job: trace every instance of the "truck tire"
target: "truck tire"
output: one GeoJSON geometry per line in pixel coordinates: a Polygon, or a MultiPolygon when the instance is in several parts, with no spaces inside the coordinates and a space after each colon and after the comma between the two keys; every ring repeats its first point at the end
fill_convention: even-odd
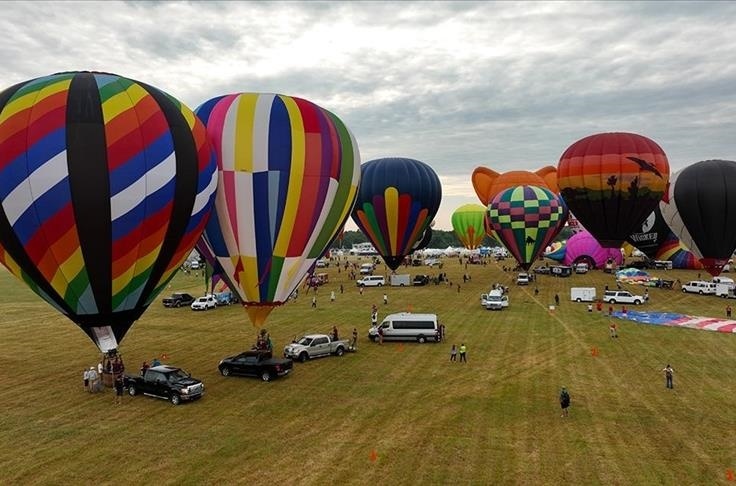
{"type": "Polygon", "coordinates": [[[172,393],[170,397],[170,401],[174,406],[179,405],[181,401],[180,396],[176,393],[172,393]]]}
{"type": "Polygon", "coordinates": [[[382,287],[383,285],[384,284],[378,283],[378,287],[382,287]]]}
{"type": "Polygon", "coordinates": [[[299,361],[303,363],[307,361],[309,357],[307,352],[305,351],[304,351],[300,353],[299,357],[299,361]]]}
{"type": "Polygon", "coordinates": [[[576,300],[577,303],[581,303],[582,302],[581,298],[578,297],[576,300]]]}
{"type": "Polygon", "coordinates": [[[220,371],[223,376],[228,376],[230,375],[230,371],[229,367],[225,366],[220,371]]]}
{"type": "Polygon", "coordinates": [[[181,306],[181,302],[177,301],[174,305],[174,307],[179,308],[181,306]]]}
{"type": "Polygon", "coordinates": [[[344,348],[341,346],[340,346],[336,349],[335,354],[339,357],[340,357],[344,355],[344,348]]]}
{"type": "Polygon", "coordinates": [[[417,338],[418,343],[422,344],[426,342],[426,339],[424,335],[419,335],[417,338]]]}
{"type": "Polygon", "coordinates": [[[616,304],[616,300],[614,299],[610,299],[609,302],[609,304],[616,304]]]}
{"type": "Polygon", "coordinates": [[[699,290],[699,294],[702,295],[703,295],[703,290],[699,290]]]}
{"type": "Polygon", "coordinates": [[[682,292],[685,293],[688,291],[684,288],[682,288],[682,292]]]}
{"type": "Polygon", "coordinates": [[[640,300],[636,299],[634,301],[635,306],[636,305],[640,305],[642,302],[640,300]]]}
{"type": "Polygon", "coordinates": [[[137,391],[134,385],[129,385],[128,388],[128,392],[130,396],[135,396],[137,393],[137,391]]]}
{"type": "Polygon", "coordinates": [[[264,371],[261,376],[262,381],[266,382],[270,381],[271,377],[270,373],[268,371],[264,371]]]}
{"type": "Polygon", "coordinates": [[[377,336],[371,336],[371,339],[374,343],[379,341],[379,337],[377,336]]]}

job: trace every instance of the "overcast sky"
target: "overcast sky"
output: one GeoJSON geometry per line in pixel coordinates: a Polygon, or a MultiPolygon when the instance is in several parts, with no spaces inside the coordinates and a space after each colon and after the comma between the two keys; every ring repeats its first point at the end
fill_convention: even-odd
{"type": "Polygon", "coordinates": [[[620,2],[587,3],[393,2],[163,3],[141,2],[62,2],[3,3],[0,18],[0,88],[58,71],[95,70],[111,72],[149,83],[172,94],[193,108],[213,96],[240,91],[273,92],[306,98],[339,115],[356,136],[363,161],[389,156],[411,157],[428,163],[441,176],[444,196],[435,227],[450,230],[450,213],[463,203],[478,203],[470,182],[471,171],[479,165],[502,171],[556,165],[564,149],[583,136],[605,131],[630,131],[649,136],[663,147],[674,170],[708,158],[736,159],[736,2],[620,2]]]}

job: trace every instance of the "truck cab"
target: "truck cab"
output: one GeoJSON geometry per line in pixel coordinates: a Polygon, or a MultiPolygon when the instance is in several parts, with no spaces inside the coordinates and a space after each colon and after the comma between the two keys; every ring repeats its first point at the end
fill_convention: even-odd
{"type": "Polygon", "coordinates": [[[177,405],[183,401],[191,401],[201,398],[204,394],[204,384],[199,380],[192,378],[190,374],[179,368],[166,365],[161,365],[148,368],[142,376],[124,376],[124,383],[128,390],[129,395],[133,396],[141,394],[169,400],[173,405],[177,405]]]}

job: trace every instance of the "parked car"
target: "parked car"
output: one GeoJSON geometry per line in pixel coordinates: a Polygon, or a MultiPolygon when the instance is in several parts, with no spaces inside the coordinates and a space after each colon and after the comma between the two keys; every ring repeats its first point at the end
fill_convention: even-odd
{"type": "Polygon", "coordinates": [[[320,259],[319,261],[318,259],[315,265],[316,268],[328,268],[329,266],[329,261],[324,259],[320,259]]]}
{"type": "Polygon", "coordinates": [[[425,265],[432,267],[436,265],[440,265],[441,264],[441,260],[437,259],[428,259],[424,261],[425,265]]]}
{"type": "Polygon", "coordinates": [[[493,291],[488,294],[482,294],[482,305],[484,306],[486,310],[502,310],[509,306],[509,301],[508,296],[504,295],[499,291],[493,291]],[[484,295],[486,299],[483,299],[484,295]]]}
{"type": "Polygon", "coordinates": [[[440,342],[438,318],[436,314],[416,314],[404,312],[389,315],[384,319],[380,325],[372,326],[369,331],[368,337],[375,342],[379,342],[379,328],[382,333],[384,340],[409,340],[424,343],[428,341],[440,342]]]}
{"type": "Polygon", "coordinates": [[[653,267],[656,269],[668,270],[672,270],[673,268],[673,263],[672,261],[664,260],[655,260],[653,263],[653,267]]]}
{"type": "Polygon", "coordinates": [[[551,267],[551,274],[558,277],[569,277],[572,273],[573,270],[572,267],[563,265],[559,265],[551,267]]]}
{"type": "Polygon", "coordinates": [[[348,340],[333,340],[332,337],[324,334],[310,334],[302,337],[296,340],[284,348],[284,357],[287,358],[297,359],[303,363],[308,359],[332,355],[341,356],[345,353],[349,346],[348,340]]]}
{"type": "Polygon", "coordinates": [[[162,302],[165,307],[179,307],[183,306],[190,305],[194,302],[194,297],[187,293],[177,292],[168,297],[163,299],[162,302]]]}
{"type": "Polygon", "coordinates": [[[552,272],[551,271],[550,267],[546,266],[542,266],[534,268],[533,272],[537,274],[549,274],[552,272]]]}
{"type": "Polygon", "coordinates": [[[412,284],[414,286],[423,286],[428,284],[430,280],[428,275],[415,275],[413,279],[412,284]]]}
{"type": "Polygon", "coordinates": [[[690,281],[682,285],[682,291],[690,293],[697,293],[703,295],[712,295],[716,293],[716,283],[703,281],[690,281]]]}
{"type": "Polygon", "coordinates": [[[371,275],[373,272],[375,267],[373,263],[363,263],[365,264],[361,264],[360,270],[360,274],[363,275],[371,275]]]}
{"type": "Polygon", "coordinates": [[[260,377],[265,383],[275,378],[288,375],[293,369],[293,360],[287,359],[273,358],[271,351],[261,351],[255,350],[244,352],[234,356],[227,357],[221,360],[218,365],[219,372],[224,376],[236,375],[260,377]]]}
{"type": "Polygon", "coordinates": [[[587,274],[590,269],[588,264],[586,263],[580,263],[576,264],[574,269],[576,274],[587,274]]]}
{"type": "Polygon", "coordinates": [[[204,385],[200,380],[192,378],[190,374],[179,368],[165,365],[148,368],[142,376],[124,376],[124,385],[128,390],[130,396],[142,394],[169,400],[173,405],[177,405],[183,401],[189,401],[201,398],[204,394],[204,385]]]}
{"type": "Polygon", "coordinates": [[[377,276],[369,275],[371,276],[366,276],[356,281],[356,285],[360,287],[372,287],[376,286],[380,287],[385,285],[385,276],[377,276]]]}
{"type": "Polygon", "coordinates": [[[219,306],[230,305],[234,303],[238,303],[239,301],[238,297],[230,291],[225,291],[214,294],[216,301],[216,305],[219,306]]]}
{"type": "Polygon", "coordinates": [[[202,266],[199,261],[194,260],[196,261],[190,261],[189,268],[192,270],[197,270],[201,268],[202,268],[202,266]]]}
{"type": "Polygon", "coordinates": [[[516,284],[519,285],[528,285],[530,282],[530,276],[526,273],[520,273],[517,275],[516,284]]]}
{"type": "Polygon", "coordinates": [[[191,305],[191,309],[196,311],[199,310],[207,310],[216,308],[217,302],[215,296],[210,294],[202,297],[197,298],[191,305]]]}
{"type": "Polygon", "coordinates": [[[615,304],[619,303],[626,304],[632,304],[639,305],[646,301],[645,297],[643,296],[632,294],[627,291],[609,291],[604,292],[603,300],[610,304],[615,304]]]}

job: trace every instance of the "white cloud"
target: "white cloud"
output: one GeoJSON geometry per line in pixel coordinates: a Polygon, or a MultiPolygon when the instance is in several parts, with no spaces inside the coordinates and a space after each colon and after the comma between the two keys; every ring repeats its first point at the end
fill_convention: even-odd
{"type": "Polygon", "coordinates": [[[449,229],[449,214],[463,202],[476,202],[472,187],[463,197],[463,182],[477,165],[485,165],[502,172],[516,168],[533,169],[556,163],[563,150],[578,138],[600,131],[634,131],[651,137],[667,151],[674,169],[711,157],[734,159],[736,95],[736,38],[732,35],[736,6],[733,2],[598,2],[343,2],[129,2],[18,2],[3,4],[0,87],[58,71],[88,69],[113,72],[151,83],[194,107],[213,96],[236,91],[279,92],[307,98],[338,114],[355,133],[364,160],[388,156],[412,157],[429,163],[442,178],[445,197],[436,226],[449,229]]]}

